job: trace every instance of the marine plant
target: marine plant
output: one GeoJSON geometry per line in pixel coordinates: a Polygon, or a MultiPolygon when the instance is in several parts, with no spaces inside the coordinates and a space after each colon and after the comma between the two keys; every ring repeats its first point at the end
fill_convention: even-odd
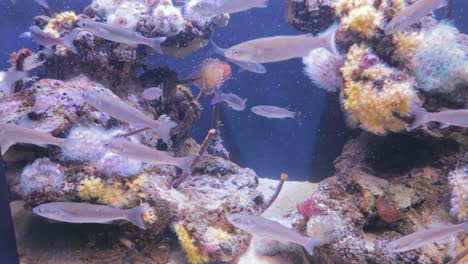
{"type": "Polygon", "coordinates": [[[19,190],[20,194],[25,197],[35,192],[40,193],[60,193],[65,184],[64,179],[64,173],[60,165],[51,161],[47,158],[41,158],[36,160],[31,164],[25,167],[22,172],[20,177],[19,190]]]}

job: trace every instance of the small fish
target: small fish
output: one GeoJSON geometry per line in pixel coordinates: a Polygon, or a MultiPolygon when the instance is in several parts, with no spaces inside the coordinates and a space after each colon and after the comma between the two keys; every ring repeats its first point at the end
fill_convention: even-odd
{"type": "Polygon", "coordinates": [[[101,38],[111,41],[126,44],[130,46],[134,47],[138,45],[145,45],[150,47],[154,49],[161,54],[163,54],[161,44],[168,38],[164,37],[147,38],[143,36],[135,31],[130,30],[114,25],[97,22],[90,20],[81,20],[76,24],[83,29],[101,38]]]}
{"type": "Polygon", "coordinates": [[[247,99],[243,99],[238,96],[234,94],[225,94],[220,91],[214,91],[214,96],[211,102],[212,105],[219,103],[223,101],[227,103],[229,107],[237,111],[243,111],[246,107],[246,103],[247,99]]]}
{"type": "Polygon", "coordinates": [[[1,155],[4,155],[11,146],[17,143],[25,143],[37,145],[55,145],[61,147],[63,143],[64,139],[54,137],[46,133],[38,131],[28,128],[12,124],[0,124],[0,137],[1,155]]]}
{"type": "Polygon", "coordinates": [[[414,3],[400,12],[389,22],[385,28],[385,35],[393,34],[397,32],[402,31],[406,29],[417,22],[417,21],[425,16],[429,13],[439,8],[443,7],[447,4],[447,0],[419,0],[414,3]]]}
{"type": "Polygon", "coordinates": [[[251,109],[252,112],[258,115],[263,116],[269,118],[281,118],[279,119],[286,118],[296,118],[298,115],[298,113],[287,110],[287,109],[274,106],[260,105],[261,106],[256,106],[251,109]]]}
{"type": "Polygon", "coordinates": [[[95,91],[86,91],[82,93],[83,99],[89,104],[98,110],[106,113],[115,118],[128,123],[136,127],[148,127],[156,131],[162,140],[167,143],[170,141],[170,130],[178,124],[172,121],[167,115],[162,115],[156,120],[153,119],[131,106],[124,102],[119,98],[103,93],[95,91]]]}
{"type": "Polygon", "coordinates": [[[172,156],[167,152],[161,151],[139,144],[123,139],[116,138],[116,139],[107,140],[104,144],[105,148],[109,151],[120,156],[135,160],[136,160],[153,164],[160,164],[164,165],[167,164],[174,165],[180,168],[184,171],[189,170],[192,162],[196,156],[176,157],[172,156]]]}
{"type": "Polygon", "coordinates": [[[163,89],[162,91],[161,87],[150,87],[152,88],[148,88],[143,91],[142,95],[145,100],[156,100],[163,96],[163,89]]]}
{"type": "Polygon", "coordinates": [[[315,238],[306,237],[302,235],[296,230],[285,226],[275,221],[267,219],[263,217],[254,215],[242,214],[238,213],[236,214],[231,214],[227,216],[228,221],[235,226],[253,235],[272,240],[290,242],[297,243],[305,248],[309,255],[313,255],[316,242],[315,238]]]}
{"type": "Polygon", "coordinates": [[[27,77],[27,73],[23,71],[5,71],[7,72],[0,71],[0,89],[6,96],[10,96],[13,94],[14,90],[14,85],[19,81],[27,77]]]}
{"type": "Polygon", "coordinates": [[[276,36],[256,39],[238,44],[226,50],[224,56],[228,59],[238,61],[260,63],[268,63],[282,61],[297,58],[301,58],[307,56],[311,50],[319,48],[325,48],[334,54],[338,54],[335,44],[335,34],[337,29],[337,25],[333,25],[323,33],[318,36],[314,36],[310,34],[291,36],[276,36]]]}
{"type": "Polygon", "coordinates": [[[68,202],[54,202],[40,205],[33,208],[33,212],[38,215],[50,219],[63,222],[74,223],[108,223],[117,220],[125,220],[130,222],[142,229],[146,229],[142,215],[145,209],[145,206],[140,206],[130,209],[121,209],[104,205],[98,205],[86,203],[68,202]]]}
{"type": "Polygon", "coordinates": [[[449,126],[457,126],[467,128],[468,126],[468,109],[448,110],[444,110],[437,112],[432,113],[428,112],[423,108],[418,106],[413,107],[413,112],[415,116],[415,119],[411,125],[411,129],[414,129],[420,126],[433,121],[441,123],[441,129],[449,126]]]}
{"type": "Polygon", "coordinates": [[[74,30],[67,35],[61,38],[59,38],[52,36],[48,33],[44,32],[37,26],[32,26],[29,28],[29,32],[25,32],[20,35],[21,38],[27,37],[31,37],[37,44],[44,46],[48,48],[55,45],[59,45],[65,47],[71,52],[76,54],[78,52],[76,48],[73,43],[76,37],[79,32],[74,30]]]}
{"type": "Polygon", "coordinates": [[[197,13],[203,15],[210,16],[214,16],[226,13],[235,13],[245,11],[254,8],[266,8],[268,4],[268,0],[196,0],[193,6],[193,10],[197,13]]]}
{"type": "Polygon", "coordinates": [[[401,252],[416,249],[425,245],[425,244],[443,241],[460,232],[468,233],[468,222],[465,223],[454,225],[453,224],[440,226],[435,227],[410,234],[393,241],[389,244],[387,248],[391,251],[396,252],[401,252]]]}
{"type": "MultiPolygon", "coordinates": [[[[250,72],[262,74],[265,74],[267,71],[265,67],[262,64],[253,62],[248,62],[238,61],[225,58],[230,62],[238,66],[243,70],[246,70],[250,72]]],[[[227,49],[220,48],[213,40],[210,40],[210,42],[213,47],[213,52],[224,57],[224,53],[225,54],[227,49]]]]}

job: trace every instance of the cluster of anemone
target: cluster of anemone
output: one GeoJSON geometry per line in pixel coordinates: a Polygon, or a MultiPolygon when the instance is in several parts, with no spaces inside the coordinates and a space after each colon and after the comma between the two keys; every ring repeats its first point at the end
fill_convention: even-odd
{"type": "Polygon", "coordinates": [[[376,36],[377,30],[382,29],[384,20],[384,16],[382,12],[378,10],[374,7],[374,0],[355,0],[351,1],[345,0],[341,0],[335,3],[335,13],[341,17],[341,26],[343,29],[352,31],[360,34],[367,38],[371,38],[376,36]]]}
{"type": "Polygon", "coordinates": [[[431,92],[451,92],[460,84],[468,82],[468,64],[466,47],[459,42],[459,31],[454,27],[445,23],[440,23],[423,34],[423,40],[415,50],[411,60],[411,66],[418,88],[431,92]]]}
{"type": "Polygon", "coordinates": [[[402,72],[390,67],[385,64],[364,45],[361,46],[354,44],[349,51],[343,66],[341,70],[345,83],[342,93],[342,101],[343,107],[351,124],[357,125],[366,130],[376,134],[384,134],[390,131],[397,132],[407,128],[407,123],[400,119],[403,117],[409,117],[411,114],[411,107],[415,97],[414,85],[412,80],[402,72]]]}
{"type": "Polygon", "coordinates": [[[25,197],[33,193],[49,193],[53,192],[60,193],[64,184],[64,172],[59,164],[52,162],[46,158],[36,159],[31,165],[26,166],[23,170],[21,174],[20,179],[19,191],[21,195],[25,197]]]}
{"type": "Polygon", "coordinates": [[[133,30],[137,27],[139,22],[145,20],[154,27],[153,31],[166,36],[176,35],[185,29],[185,21],[181,9],[174,6],[171,0],[149,1],[132,1],[126,0],[120,1],[98,0],[94,0],[90,7],[100,16],[106,18],[106,23],[116,25],[133,30]]]}
{"type": "Polygon", "coordinates": [[[96,200],[101,203],[109,205],[120,208],[128,207],[137,201],[136,196],[130,194],[127,190],[123,184],[117,181],[104,181],[98,177],[87,177],[81,181],[77,188],[79,197],[84,200],[96,200]]]}
{"type": "Polygon", "coordinates": [[[460,222],[468,221],[468,167],[464,167],[458,169],[454,171],[449,174],[449,182],[452,189],[452,193],[450,203],[451,206],[450,215],[454,218],[460,222]]]}
{"type": "Polygon", "coordinates": [[[305,66],[304,70],[305,74],[309,77],[316,86],[325,90],[329,92],[335,92],[340,90],[343,86],[343,79],[339,70],[343,63],[343,59],[340,55],[336,55],[323,48],[312,50],[307,56],[303,58],[303,62],[305,66]]]}

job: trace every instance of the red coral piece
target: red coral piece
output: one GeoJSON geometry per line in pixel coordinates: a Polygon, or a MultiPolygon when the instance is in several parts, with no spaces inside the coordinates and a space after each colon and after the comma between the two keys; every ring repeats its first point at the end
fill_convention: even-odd
{"type": "Polygon", "coordinates": [[[297,205],[297,209],[299,213],[306,217],[310,217],[316,215],[325,215],[325,213],[318,205],[317,201],[320,195],[320,193],[316,192],[310,198],[298,204],[297,205]]]}

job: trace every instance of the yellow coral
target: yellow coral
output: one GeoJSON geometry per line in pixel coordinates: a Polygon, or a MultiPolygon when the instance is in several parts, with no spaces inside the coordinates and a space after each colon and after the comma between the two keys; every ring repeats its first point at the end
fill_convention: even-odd
{"type": "Polygon", "coordinates": [[[78,187],[78,195],[83,199],[97,199],[103,191],[104,187],[104,185],[101,179],[102,178],[89,177],[91,178],[85,178],[78,187]]]}
{"type": "Polygon", "coordinates": [[[363,6],[350,11],[347,16],[344,17],[341,22],[344,29],[348,29],[361,34],[368,38],[374,37],[376,34],[378,29],[382,28],[384,15],[378,11],[372,6],[363,6]]]}
{"type": "Polygon", "coordinates": [[[147,173],[142,173],[144,174],[139,175],[135,180],[126,182],[126,186],[128,186],[132,192],[133,192],[141,198],[146,198],[147,196],[145,192],[144,191],[146,188],[150,183],[149,178],[147,173]]]}
{"type": "Polygon", "coordinates": [[[156,212],[154,208],[149,206],[149,204],[145,204],[147,203],[141,205],[145,206],[145,208],[143,212],[143,220],[148,223],[152,224],[156,222],[158,219],[156,212]]]}
{"type": "Polygon", "coordinates": [[[179,223],[175,224],[174,229],[178,237],[180,243],[187,256],[187,260],[192,264],[197,264],[208,263],[209,259],[207,255],[205,254],[200,253],[199,249],[195,246],[194,242],[186,229],[183,225],[183,224],[179,222],[179,223]]]}
{"type": "Polygon", "coordinates": [[[377,63],[372,65],[360,72],[361,63],[363,62],[363,57],[371,51],[364,46],[358,46],[355,44],[350,49],[346,60],[341,70],[342,70],[345,81],[345,87],[343,90],[343,106],[348,115],[349,120],[356,124],[360,124],[363,129],[378,134],[383,134],[389,131],[396,132],[406,128],[407,124],[398,118],[411,115],[411,105],[415,95],[412,81],[396,81],[391,79],[403,74],[381,63],[377,63]]]}
{"type": "Polygon", "coordinates": [[[78,187],[78,196],[83,199],[97,199],[99,202],[120,208],[129,206],[131,202],[135,201],[134,196],[132,192],[127,192],[122,189],[122,184],[119,182],[115,182],[111,184],[104,183],[101,178],[91,177],[89,178],[85,178],[78,187]]]}
{"type": "Polygon", "coordinates": [[[206,232],[206,236],[209,237],[213,238],[217,240],[226,241],[232,239],[232,235],[223,230],[219,228],[213,227],[208,227],[207,231],[206,232]]]}
{"type": "Polygon", "coordinates": [[[54,18],[50,19],[49,23],[46,25],[43,31],[48,33],[52,35],[52,36],[59,37],[62,33],[70,31],[74,23],[78,21],[79,19],[77,15],[72,11],[66,11],[56,15],[54,18]]]}
{"type": "Polygon", "coordinates": [[[423,43],[423,35],[419,33],[399,32],[393,35],[393,43],[395,47],[394,57],[399,61],[406,64],[408,68],[412,58],[415,52],[423,43]]]}
{"type": "Polygon", "coordinates": [[[354,9],[366,6],[373,6],[374,4],[374,0],[339,0],[334,3],[333,6],[335,10],[336,15],[339,16],[349,12],[354,9]]]}

